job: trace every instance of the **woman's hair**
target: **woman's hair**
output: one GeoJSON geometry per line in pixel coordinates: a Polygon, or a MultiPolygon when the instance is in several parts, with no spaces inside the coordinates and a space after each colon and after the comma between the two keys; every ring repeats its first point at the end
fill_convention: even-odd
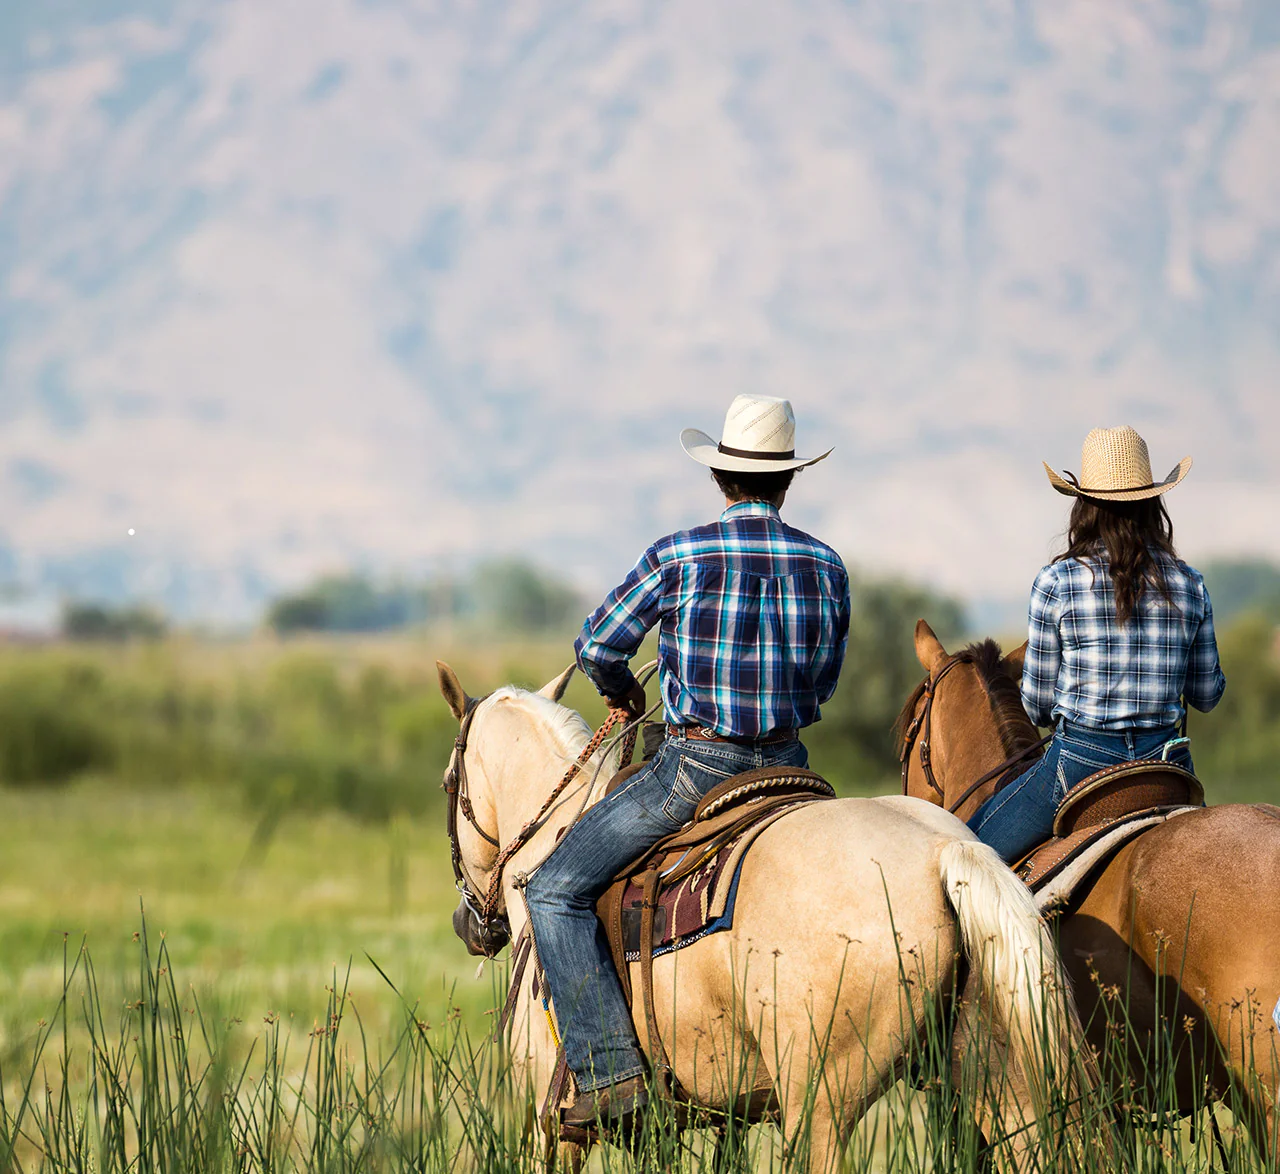
{"type": "Polygon", "coordinates": [[[777,472],[750,472],[718,470],[713,468],[710,473],[726,497],[736,500],[758,500],[774,502],[791,486],[796,470],[788,470],[777,472]]]}
{"type": "Polygon", "coordinates": [[[1075,558],[1087,564],[1104,556],[1113,578],[1117,620],[1123,625],[1129,619],[1148,588],[1158,591],[1163,598],[1172,602],[1159,553],[1176,560],[1172,523],[1161,497],[1129,502],[1108,502],[1081,496],[1077,498],[1070,517],[1066,550],[1055,561],[1075,558]]]}

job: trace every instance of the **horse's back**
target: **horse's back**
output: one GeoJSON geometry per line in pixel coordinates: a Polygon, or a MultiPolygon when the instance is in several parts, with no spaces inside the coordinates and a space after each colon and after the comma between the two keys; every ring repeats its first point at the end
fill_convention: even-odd
{"type": "Polygon", "coordinates": [[[1268,1016],[1280,997],[1280,907],[1276,887],[1280,872],[1280,814],[1271,808],[1235,804],[1204,808],[1173,818],[1136,841],[1125,877],[1133,901],[1135,938],[1143,936],[1152,941],[1173,940],[1164,952],[1178,952],[1186,942],[1186,963],[1203,972],[1201,977],[1244,987],[1252,976],[1271,979],[1272,985],[1257,995],[1268,997],[1268,1016]]]}
{"type": "Polygon", "coordinates": [[[904,995],[921,1021],[939,989],[948,989],[960,942],[941,880],[939,857],[944,845],[969,834],[953,817],[935,818],[929,805],[870,799],[836,799],[809,804],[786,814],[763,832],[742,862],[731,928],[654,961],[655,1005],[665,1038],[676,1038],[677,1067],[683,1084],[701,1095],[716,1085],[716,1055],[726,1048],[744,1059],[752,1086],[763,1087],[782,1076],[769,1070],[778,1055],[792,1055],[798,1070],[814,1034],[830,1030],[828,1058],[873,1083],[890,1077],[900,1049],[904,995]],[[679,992],[679,1023],[673,1026],[670,1014],[679,992]]]}
{"type": "MultiPolygon", "coordinates": [[[[1280,810],[1260,805],[1226,805],[1197,809],[1164,822],[1124,847],[1107,866],[1077,909],[1061,925],[1063,953],[1087,1018],[1101,988],[1127,988],[1135,1023],[1154,1022],[1159,1014],[1172,1022],[1211,1026],[1236,1065],[1254,1065],[1275,1094],[1279,1085],[1272,1014],[1280,1011],[1280,909],[1276,885],[1280,872],[1280,810]]],[[[1199,1077],[1189,1069],[1183,1076],[1188,1096],[1199,1077]]]]}
{"type": "Polygon", "coordinates": [[[723,945],[741,958],[749,951],[766,958],[776,950],[793,960],[792,971],[805,974],[805,982],[821,989],[838,982],[842,969],[897,974],[900,950],[932,948],[941,932],[946,943],[940,948],[953,952],[955,925],[940,877],[939,856],[943,846],[968,831],[958,821],[924,802],[874,799],[837,799],[809,805],[783,817],[763,833],[742,864],[732,929],[723,945]]]}

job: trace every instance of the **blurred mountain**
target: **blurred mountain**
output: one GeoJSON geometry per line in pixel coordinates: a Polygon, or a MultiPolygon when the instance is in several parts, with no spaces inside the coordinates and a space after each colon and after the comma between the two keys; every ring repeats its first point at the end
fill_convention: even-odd
{"type": "Polygon", "coordinates": [[[147,597],[180,614],[245,615],[275,591],[340,567],[417,575],[499,552],[530,556],[593,588],[617,581],[656,534],[715,515],[713,487],[675,444],[682,425],[716,430],[729,397],[742,389],[789,395],[797,405],[802,448],[837,452],[798,481],[789,514],[871,569],[891,568],[972,598],[1021,595],[1062,525],[1064,503],[1044,486],[1038,460],[1075,469],[1080,439],[1092,425],[1132,422],[1149,438],[1159,474],[1190,450],[1197,468],[1173,506],[1187,553],[1280,553],[1276,375],[1280,346],[1280,8],[1263,0],[1156,0],[1142,5],[714,0],[692,6],[641,0],[516,5],[260,0],[21,0],[0,7],[0,578],[89,598],[147,597]]]}

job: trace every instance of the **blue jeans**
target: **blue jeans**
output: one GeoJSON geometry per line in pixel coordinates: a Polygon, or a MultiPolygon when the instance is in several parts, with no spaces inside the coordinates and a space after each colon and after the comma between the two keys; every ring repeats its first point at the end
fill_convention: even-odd
{"type": "MultiPolygon", "coordinates": [[[[1177,726],[1150,730],[1102,731],[1061,721],[1043,757],[1022,775],[985,801],[970,820],[968,825],[1010,865],[1020,860],[1028,851],[1051,836],[1055,813],[1069,789],[1095,772],[1111,765],[1140,758],[1160,758],[1165,743],[1180,736],[1177,726]]],[[[1194,770],[1187,743],[1171,749],[1169,761],[1186,769],[1194,770]]]]}
{"type": "Polygon", "coordinates": [[[568,1063],[580,1090],[593,1090],[644,1071],[631,1017],[595,905],[617,873],[660,839],[688,823],[700,798],[733,775],[764,766],[807,766],[808,754],[797,738],[769,745],[722,743],[668,737],[650,763],[619,790],[586,811],[571,827],[529,880],[524,893],[538,953],[549,986],[568,1063]]]}

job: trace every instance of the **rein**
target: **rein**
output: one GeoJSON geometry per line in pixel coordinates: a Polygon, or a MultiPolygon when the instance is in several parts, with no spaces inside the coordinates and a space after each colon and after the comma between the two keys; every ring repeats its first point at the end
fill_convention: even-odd
{"type": "MultiPolygon", "coordinates": [[[[497,943],[489,957],[493,957],[505,942],[505,929],[497,927],[502,918],[499,912],[503,871],[510,860],[532,837],[555,802],[599,748],[611,729],[625,718],[621,711],[611,710],[605,720],[544,802],[535,816],[525,824],[505,848],[478,824],[469,796],[465,758],[471,727],[478,709],[486,698],[469,699],[454,746],[453,757],[442,784],[448,798],[446,822],[456,887],[464,904],[475,917],[487,949],[497,943]],[[483,897],[477,897],[463,866],[458,829],[458,811],[485,841],[499,849],[488,888],[483,897]]],[[[633,753],[638,726],[636,722],[623,732],[623,759],[628,761],[633,753]]]]}
{"type": "Polygon", "coordinates": [[[938,687],[947,674],[960,663],[969,663],[962,655],[952,655],[939,671],[926,679],[923,698],[924,703],[905,732],[900,753],[901,769],[901,793],[907,796],[910,759],[918,734],[921,766],[927,784],[937,794],[940,804],[952,815],[984,784],[996,778],[1002,780],[995,789],[999,790],[1010,773],[1050,741],[1053,734],[1048,735],[1006,759],[968,786],[955,801],[947,805],[944,789],[938,782],[933,770],[931,753],[932,709],[938,687]]]}

